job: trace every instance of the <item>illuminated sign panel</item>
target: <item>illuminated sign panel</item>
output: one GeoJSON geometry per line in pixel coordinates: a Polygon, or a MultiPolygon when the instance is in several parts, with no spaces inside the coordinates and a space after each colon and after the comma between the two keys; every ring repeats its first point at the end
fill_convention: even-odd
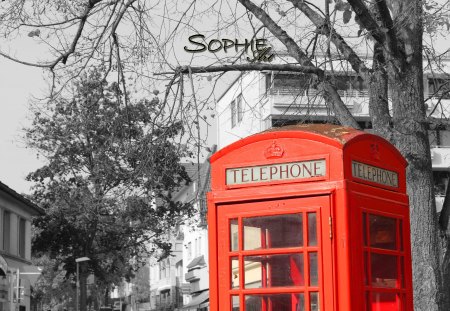
{"type": "Polygon", "coordinates": [[[356,161],[352,161],[352,176],[360,179],[388,186],[398,188],[398,175],[396,172],[388,170],[362,163],[356,161]]]}
{"type": "Polygon", "coordinates": [[[305,179],[319,177],[324,177],[326,174],[326,159],[320,159],[318,160],[304,161],[284,163],[280,163],[268,165],[254,166],[250,167],[232,168],[226,169],[226,185],[240,185],[244,184],[266,182],[290,180],[305,179]]]}

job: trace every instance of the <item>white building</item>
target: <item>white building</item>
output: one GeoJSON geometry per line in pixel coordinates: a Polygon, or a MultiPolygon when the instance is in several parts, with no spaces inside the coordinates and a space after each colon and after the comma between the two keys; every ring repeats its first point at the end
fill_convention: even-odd
{"type": "Polygon", "coordinates": [[[192,182],[183,192],[184,198],[184,202],[193,202],[196,213],[195,216],[184,224],[183,258],[184,284],[184,301],[183,310],[192,311],[204,311],[209,310],[209,275],[208,262],[209,258],[208,249],[208,236],[206,214],[206,194],[210,188],[210,166],[208,160],[199,166],[198,171],[191,176],[192,182]]]}
{"type": "Polygon", "coordinates": [[[45,214],[43,210],[4,184],[0,182],[0,290],[0,311],[30,311],[30,286],[34,284],[40,274],[40,270],[31,264],[31,217],[45,214]]]}
{"type": "MultiPolygon", "coordinates": [[[[216,103],[217,127],[217,144],[219,150],[224,147],[240,139],[265,130],[272,127],[307,122],[334,122],[333,112],[328,109],[322,96],[310,83],[311,75],[268,71],[263,72],[251,71],[240,74],[228,87],[216,103]]],[[[364,82],[343,65],[333,67],[342,68],[341,72],[335,73],[338,92],[354,117],[360,124],[362,128],[370,130],[371,126],[370,122],[368,102],[368,89],[364,82]]],[[[435,174],[437,210],[442,208],[445,185],[449,177],[450,167],[450,130],[445,127],[438,127],[430,130],[430,139],[433,170],[435,174]]],[[[438,119],[445,119],[450,117],[450,93],[445,93],[450,90],[450,75],[439,74],[425,66],[424,83],[424,96],[426,100],[428,114],[438,119]]],[[[440,66],[450,73],[450,58],[442,58],[440,66]]]]}

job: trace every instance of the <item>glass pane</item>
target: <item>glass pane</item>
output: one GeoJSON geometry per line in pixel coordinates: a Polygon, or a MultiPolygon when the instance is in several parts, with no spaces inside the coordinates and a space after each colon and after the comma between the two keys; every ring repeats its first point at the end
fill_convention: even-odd
{"type": "Polygon", "coordinates": [[[294,296],[299,300],[294,302],[295,309],[293,310],[300,311],[304,311],[306,310],[305,305],[305,301],[303,292],[298,294],[294,296]]]}
{"type": "Polygon", "coordinates": [[[231,260],[231,288],[239,288],[239,262],[238,257],[232,257],[231,260]]]}
{"type": "Polygon", "coordinates": [[[400,263],[400,273],[399,277],[401,286],[403,288],[405,287],[404,276],[405,275],[404,272],[405,272],[404,265],[404,257],[399,257],[400,263]]]}
{"type": "Polygon", "coordinates": [[[402,220],[399,220],[399,235],[400,247],[400,251],[403,251],[403,225],[402,220]]]}
{"type": "Polygon", "coordinates": [[[245,288],[277,287],[286,286],[304,286],[304,267],[303,254],[288,254],[284,255],[274,255],[252,256],[248,256],[244,257],[245,280],[245,288]]]}
{"type": "Polygon", "coordinates": [[[246,295],[245,298],[246,311],[259,311],[263,310],[284,311],[290,311],[294,310],[299,311],[305,311],[304,303],[304,299],[303,294],[295,294],[283,294],[261,295],[246,295]]]}
{"type": "Polygon", "coordinates": [[[247,218],[243,218],[244,234],[244,250],[249,250],[271,248],[294,247],[298,247],[303,245],[302,226],[303,228],[302,214],[290,214],[271,216],[247,218]]]}
{"type": "Polygon", "coordinates": [[[309,262],[310,282],[310,286],[317,286],[318,284],[318,261],[317,252],[312,252],[310,253],[309,254],[309,262]]]}
{"type": "Polygon", "coordinates": [[[311,246],[317,246],[317,231],[316,218],[316,214],[315,212],[313,213],[308,213],[308,245],[311,246]]]}
{"type": "Polygon", "coordinates": [[[369,215],[370,245],[372,247],[378,248],[396,250],[396,219],[377,215],[369,215]]]}
{"type": "Polygon", "coordinates": [[[320,311],[319,297],[319,293],[317,292],[311,292],[310,295],[310,310],[313,311],[320,311]]]}
{"type": "Polygon", "coordinates": [[[238,220],[236,219],[231,219],[230,222],[230,251],[237,251],[238,249],[238,220]]]}
{"type": "Polygon", "coordinates": [[[362,230],[363,236],[364,246],[367,246],[367,222],[366,213],[362,213],[362,227],[363,225],[362,230]]]}
{"type": "Polygon", "coordinates": [[[365,295],[365,311],[371,311],[371,307],[370,292],[366,292],[365,295]]]}
{"type": "Polygon", "coordinates": [[[364,252],[364,269],[363,267],[364,271],[364,285],[368,285],[368,278],[369,280],[368,273],[368,253],[366,252],[364,252]]]}
{"type": "Polygon", "coordinates": [[[380,293],[372,292],[371,297],[371,310],[381,311],[385,311],[400,310],[399,305],[400,307],[399,301],[397,301],[397,294],[393,293],[380,293]]]}
{"type": "Polygon", "coordinates": [[[393,288],[397,287],[397,256],[381,254],[371,253],[371,270],[372,286],[381,287],[386,287],[393,288]]]}
{"type": "Polygon", "coordinates": [[[231,297],[231,310],[234,311],[239,311],[240,309],[240,303],[239,296],[236,295],[231,297]]]}

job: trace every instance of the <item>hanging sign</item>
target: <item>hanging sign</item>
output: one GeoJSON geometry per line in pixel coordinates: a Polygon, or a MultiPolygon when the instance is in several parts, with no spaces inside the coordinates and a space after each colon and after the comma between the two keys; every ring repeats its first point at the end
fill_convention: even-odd
{"type": "Polygon", "coordinates": [[[317,160],[303,161],[256,166],[247,167],[233,168],[226,169],[226,185],[240,185],[245,184],[266,182],[290,180],[306,179],[320,177],[324,177],[326,174],[326,159],[319,159],[317,160]]]}
{"type": "Polygon", "coordinates": [[[355,161],[352,161],[352,175],[353,177],[379,184],[396,188],[398,187],[398,175],[396,172],[369,165],[367,164],[355,161]]]}

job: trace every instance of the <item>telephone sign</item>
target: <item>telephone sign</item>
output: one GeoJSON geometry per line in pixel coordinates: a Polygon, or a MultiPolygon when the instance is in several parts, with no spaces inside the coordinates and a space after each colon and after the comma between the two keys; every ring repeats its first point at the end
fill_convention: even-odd
{"type": "Polygon", "coordinates": [[[232,168],[226,170],[226,185],[239,185],[249,183],[271,182],[287,180],[305,179],[306,178],[321,177],[325,176],[326,168],[326,162],[324,159],[316,160],[297,162],[283,163],[248,167],[232,168]]]}

